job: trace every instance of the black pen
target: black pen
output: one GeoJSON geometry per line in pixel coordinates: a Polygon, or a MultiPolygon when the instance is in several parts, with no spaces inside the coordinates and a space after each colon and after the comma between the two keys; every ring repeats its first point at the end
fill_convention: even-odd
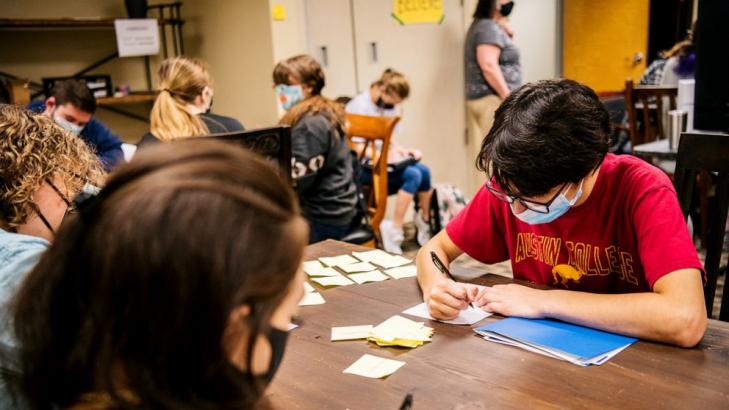
{"type": "Polygon", "coordinates": [[[405,397],[399,409],[400,410],[410,410],[412,406],[413,399],[413,395],[409,392],[405,397]]]}
{"type": "MultiPolygon", "coordinates": [[[[434,251],[430,251],[431,258],[433,262],[437,269],[447,276],[449,278],[455,282],[458,282],[454,276],[453,276],[434,251]]],[[[470,302],[467,304],[472,308],[474,308],[473,304],[470,302]]]]}

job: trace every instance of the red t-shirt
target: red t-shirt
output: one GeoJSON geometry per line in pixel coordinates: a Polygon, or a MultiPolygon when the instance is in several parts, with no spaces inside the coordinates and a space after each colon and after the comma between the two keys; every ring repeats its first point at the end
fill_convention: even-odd
{"type": "Polygon", "coordinates": [[[449,237],[462,250],[472,257],[484,263],[495,263],[510,259],[515,278],[567,289],[601,293],[620,293],[650,291],[658,279],[675,270],[687,268],[702,269],[677,200],[677,196],[669,178],[660,170],[633,156],[608,154],[601,165],[597,179],[592,191],[584,203],[571,209],[551,223],[532,225],[523,222],[513,215],[508,203],[498,199],[484,187],[446,228],[449,237]]]}

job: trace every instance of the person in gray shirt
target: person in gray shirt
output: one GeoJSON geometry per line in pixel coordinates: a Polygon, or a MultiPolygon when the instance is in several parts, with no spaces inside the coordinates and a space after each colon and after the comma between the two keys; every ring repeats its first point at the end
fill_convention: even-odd
{"type": "MultiPolygon", "coordinates": [[[[481,142],[491,127],[496,109],[503,99],[522,84],[522,76],[519,51],[512,40],[513,32],[506,21],[506,17],[512,12],[514,1],[496,0],[479,0],[473,16],[473,21],[467,33],[464,51],[465,81],[465,94],[467,102],[468,122],[468,163],[473,163],[480,150],[481,142]]],[[[467,192],[472,195],[484,182],[481,174],[472,166],[467,192]]]]}

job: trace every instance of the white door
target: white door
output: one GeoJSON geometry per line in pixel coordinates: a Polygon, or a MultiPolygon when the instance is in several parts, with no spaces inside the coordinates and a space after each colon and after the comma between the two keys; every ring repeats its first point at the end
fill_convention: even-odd
{"type": "Polygon", "coordinates": [[[327,97],[334,99],[340,96],[348,96],[353,97],[357,92],[357,88],[355,64],[355,54],[353,48],[352,14],[349,0],[306,0],[307,41],[309,53],[318,60],[324,69],[326,78],[326,85],[323,92],[327,97]]]}
{"type": "Polygon", "coordinates": [[[405,74],[409,80],[411,87],[410,97],[403,103],[403,112],[398,140],[402,145],[420,148],[423,152],[423,162],[431,168],[434,182],[450,182],[465,188],[467,167],[473,167],[473,161],[466,161],[463,62],[463,20],[461,0],[443,0],[444,18],[440,24],[425,24],[401,25],[392,16],[393,0],[352,0],[354,21],[355,45],[359,91],[367,90],[386,68],[392,68],[405,74]]]}

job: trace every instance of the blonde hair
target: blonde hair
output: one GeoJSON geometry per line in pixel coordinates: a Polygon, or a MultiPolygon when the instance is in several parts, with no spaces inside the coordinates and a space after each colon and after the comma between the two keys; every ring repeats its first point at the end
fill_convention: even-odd
{"type": "Polygon", "coordinates": [[[33,195],[47,179],[58,178],[72,194],[76,194],[81,191],[86,182],[99,186],[103,180],[103,172],[99,160],[83,140],[67,132],[60,127],[49,117],[39,114],[32,113],[18,106],[0,104],[0,228],[13,230],[25,223],[34,211],[33,195]]]}
{"type": "Polygon", "coordinates": [[[392,69],[388,68],[383,73],[379,79],[371,84],[371,87],[379,86],[383,86],[386,94],[395,94],[403,100],[409,96],[410,90],[410,86],[406,78],[403,74],[392,69]]]}
{"type": "Polygon", "coordinates": [[[186,105],[194,103],[195,99],[202,94],[205,87],[213,84],[205,63],[196,59],[184,57],[176,57],[164,60],[158,72],[160,90],[151,112],[151,124],[150,131],[156,138],[162,141],[169,141],[182,138],[209,134],[208,128],[199,116],[191,113],[187,110],[186,105]]]}
{"type": "Polygon", "coordinates": [[[283,84],[290,85],[290,79],[294,78],[304,85],[311,87],[311,96],[291,107],[279,123],[292,126],[299,122],[304,115],[315,115],[320,114],[327,118],[332,127],[344,131],[344,111],[341,105],[321,95],[321,91],[325,85],[325,77],[323,69],[315,59],[308,55],[298,55],[278,62],[273,71],[273,79],[275,85],[283,84]]]}

